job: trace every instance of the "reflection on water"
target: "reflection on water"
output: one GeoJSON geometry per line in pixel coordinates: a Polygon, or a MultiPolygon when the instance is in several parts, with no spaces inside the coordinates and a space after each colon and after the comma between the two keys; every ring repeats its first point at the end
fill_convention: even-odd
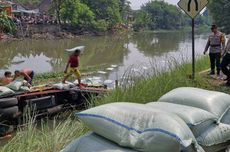
{"type": "MultiPolygon", "coordinates": [[[[95,37],[90,37],[86,36],[75,39],[55,40],[26,40],[10,42],[0,42],[0,75],[6,70],[13,71],[17,69],[21,69],[25,67],[31,67],[36,73],[40,73],[52,71],[63,71],[67,61],[68,56],[65,49],[74,47],[80,45],[85,45],[86,49],[83,56],[81,58],[81,66],[90,66],[106,64],[107,65],[119,65],[119,67],[112,71],[107,70],[108,74],[104,77],[114,79],[122,75],[129,66],[134,65],[139,66],[143,64],[142,68],[148,69],[150,63],[153,59],[158,61],[158,64],[164,63],[164,56],[172,56],[179,59],[181,54],[185,56],[191,56],[191,33],[175,32],[170,32],[168,33],[139,33],[123,35],[118,35],[95,37]]],[[[196,53],[201,54],[205,46],[207,35],[196,35],[196,53]]]]}

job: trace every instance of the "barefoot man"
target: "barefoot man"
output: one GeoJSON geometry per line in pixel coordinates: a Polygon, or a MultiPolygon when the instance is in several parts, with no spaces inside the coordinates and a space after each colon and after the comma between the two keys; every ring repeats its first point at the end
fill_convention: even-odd
{"type": "Polygon", "coordinates": [[[65,83],[66,79],[73,74],[77,77],[78,81],[78,82],[80,89],[82,88],[81,83],[81,74],[79,70],[79,66],[80,56],[81,51],[78,49],[76,49],[72,55],[70,55],[69,59],[66,66],[65,71],[64,69],[65,76],[62,82],[65,83]]]}
{"type": "Polygon", "coordinates": [[[19,71],[20,70],[15,70],[15,73],[14,80],[19,77],[24,77],[24,81],[25,80],[31,85],[32,85],[32,81],[34,76],[34,71],[28,68],[24,68],[26,69],[23,69],[19,71]]]}

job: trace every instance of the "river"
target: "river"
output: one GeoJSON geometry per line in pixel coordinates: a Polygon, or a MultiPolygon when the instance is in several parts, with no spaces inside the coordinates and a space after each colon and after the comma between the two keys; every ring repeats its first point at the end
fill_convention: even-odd
{"type": "MultiPolygon", "coordinates": [[[[8,70],[12,72],[17,69],[28,67],[32,69],[37,73],[41,73],[53,71],[63,71],[67,61],[68,55],[65,50],[73,47],[82,45],[86,46],[84,53],[81,57],[80,63],[82,67],[100,66],[103,67],[98,74],[104,76],[104,79],[117,79],[122,76],[126,69],[132,66],[134,70],[138,71],[138,69],[146,70],[150,68],[152,64],[164,65],[166,61],[166,57],[175,59],[180,61],[185,57],[190,59],[192,54],[191,50],[192,44],[191,33],[185,32],[165,32],[161,33],[145,32],[138,33],[134,33],[115,35],[109,35],[97,37],[88,36],[84,36],[73,39],[49,40],[22,40],[7,42],[0,42],[0,74],[3,75],[4,71],[8,70]],[[115,69],[111,68],[111,65],[118,65],[115,69]],[[106,68],[101,65],[106,65],[106,68]],[[104,75],[102,71],[106,72],[104,75]]],[[[195,37],[196,55],[200,56],[204,49],[207,39],[207,34],[196,34],[195,37]]]]}

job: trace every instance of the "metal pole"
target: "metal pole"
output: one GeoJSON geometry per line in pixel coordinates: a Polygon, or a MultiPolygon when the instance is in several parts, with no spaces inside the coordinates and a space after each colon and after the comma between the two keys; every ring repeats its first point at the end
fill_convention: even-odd
{"type": "Polygon", "coordinates": [[[195,35],[194,37],[195,33],[194,35],[194,29],[195,23],[194,22],[194,18],[192,18],[192,79],[196,78],[195,77],[195,35]]]}

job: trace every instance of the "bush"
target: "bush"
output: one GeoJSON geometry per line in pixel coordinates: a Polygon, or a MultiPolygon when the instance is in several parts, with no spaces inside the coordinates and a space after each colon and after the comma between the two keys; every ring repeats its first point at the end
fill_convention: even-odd
{"type": "Polygon", "coordinates": [[[5,33],[9,33],[14,34],[16,31],[16,26],[12,19],[8,17],[6,13],[4,12],[0,12],[0,29],[5,33]]]}
{"type": "Polygon", "coordinates": [[[108,24],[105,20],[101,19],[102,20],[98,20],[96,23],[95,21],[93,26],[94,28],[97,32],[103,32],[107,31],[108,27],[108,24]]]}

